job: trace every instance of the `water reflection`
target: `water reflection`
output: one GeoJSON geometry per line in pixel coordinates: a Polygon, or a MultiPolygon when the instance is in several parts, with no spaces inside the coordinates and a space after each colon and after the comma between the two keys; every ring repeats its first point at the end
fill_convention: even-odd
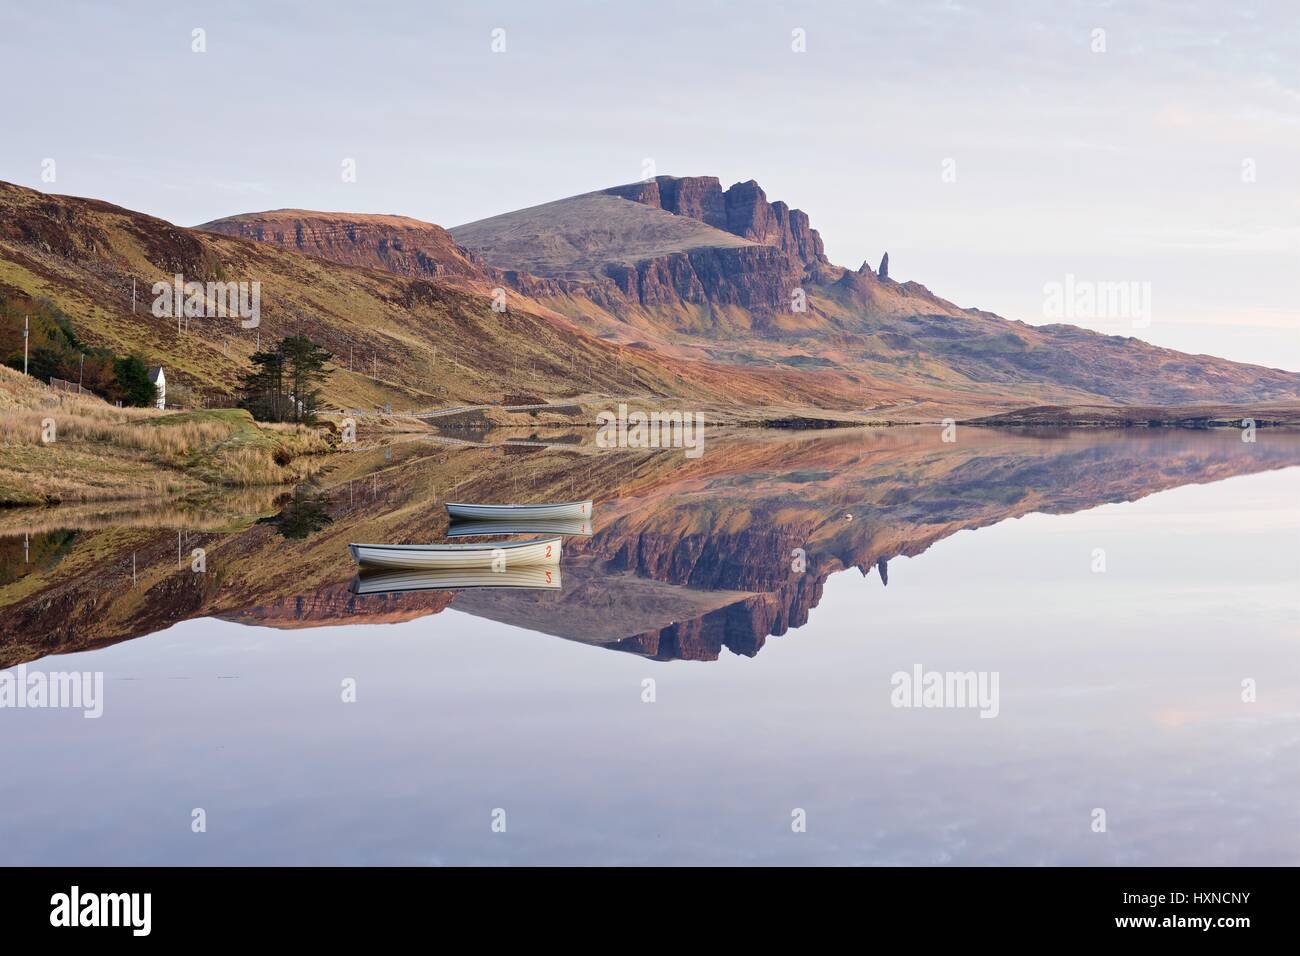
{"type": "Polygon", "coordinates": [[[79,533],[75,530],[60,530],[50,532],[0,538],[0,587],[10,584],[29,573],[49,571],[69,553],[79,533]]]}
{"type": "Polygon", "coordinates": [[[316,481],[301,483],[294,490],[282,510],[275,515],[258,520],[274,526],[283,538],[290,539],[302,539],[318,532],[333,522],[329,509],[330,501],[328,495],[320,489],[316,481]]]}
{"type": "Polygon", "coordinates": [[[459,590],[483,588],[502,589],[559,590],[563,587],[559,567],[539,565],[535,566],[511,566],[497,571],[490,568],[433,568],[413,570],[393,569],[361,569],[352,582],[352,592],[361,595],[409,592],[459,590]]]}
{"type": "Polygon", "coordinates": [[[443,448],[417,442],[350,455],[316,486],[298,488],[286,503],[266,492],[207,506],[157,506],[90,517],[83,510],[10,513],[0,525],[0,613],[5,621],[0,666],[138,637],[187,618],[210,616],[285,628],[401,620],[456,609],[567,639],[658,659],[715,660],[724,649],[752,657],[773,636],[804,626],[831,576],[849,569],[887,581],[890,559],[918,555],[947,536],[1036,512],[1065,513],[1138,498],[1173,487],[1300,464],[1300,435],[1261,432],[1257,444],[1245,444],[1233,433],[1204,432],[1027,434],[969,430],[956,444],[944,444],[934,430],[895,429],[801,436],[755,435],[710,441],[709,453],[696,461],[658,454],[547,448],[507,462],[494,448],[443,448]],[[447,499],[515,502],[597,499],[598,527],[583,526],[566,542],[562,589],[547,596],[445,583],[416,587],[355,586],[347,541],[432,542],[481,529],[449,528],[442,504],[447,499]],[[201,571],[190,558],[198,548],[205,555],[201,571]]]}
{"type": "Polygon", "coordinates": [[[98,517],[64,509],[0,515],[0,649],[7,664],[60,651],[92,651],[41,660],[33,669],[104,672],[103,719],[57,710],[0,710],[0,764],[40,771],[0,775],[0,840],[7,862],[33,864],[496,863],[1293,864],[1300,859],[1300,780],[1294,554],[1298,465],[1297,436],[1262,431],[1252,446],[1230,433],[963,434],[955,447],[922,430],[712,439],[702,459],[572,448],[517,455],[415,442],[340,458],[319,488],[330,523],[304,538],[286,537],[267,519],[286,510],[282,491],[248,499],[246,508],[163,501],[98,517]],[[347,541],[439,541],[447,532],[444,501],[570,500],[596,498],[595,533],[565,540],[560,588],[474,588],[469,581],[381,581],[383,592],[357,593],[347,541]],[[919,669],[999,674],[998,714],[893,707],[890,675],[919,669]],[[214,832],[196,836],[189,827],[192,807],[206,808],[214,832]],[[489,810],[508,808],[509,835],[490,833],[489,810]],[[807,810],[807,833],[791,832],[792,809],[807,810]],[[1110,831],[1092,831],[1093,809],[1106,809],[1110,831]]]}

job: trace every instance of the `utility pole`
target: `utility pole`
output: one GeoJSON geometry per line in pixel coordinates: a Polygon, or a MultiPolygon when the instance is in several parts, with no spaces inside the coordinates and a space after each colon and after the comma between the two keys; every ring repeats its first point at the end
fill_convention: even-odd
{"type": "Polygon", "coordinates": [[[24,342],[24,375],[28,375],[28,349],[29,327],[29,317],[24,317],[24,330],[23,334],[24,342]]]}
{"type": "Polygon", "coordinates": [[[82,391],[82,384],[84,376],[84,352],[80,354],[78,390],[79,395],[82,391]]]}
{"type": "Polygon", "coordinates": [[[133,315],[136,311],[136,280],[133,276],[132,283],[132,309],[133,315]]]}

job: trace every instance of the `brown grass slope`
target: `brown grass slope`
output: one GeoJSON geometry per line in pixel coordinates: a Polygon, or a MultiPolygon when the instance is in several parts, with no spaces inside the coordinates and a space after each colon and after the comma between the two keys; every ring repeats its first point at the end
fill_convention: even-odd
{"type": "Polygon", "coordinates": [[[278,485],[301,480],[319,470],[328,442],[319,432],[299,425],[256,424],[245,409],[212,409],[178,413],[142,408],[118,408],[89,396],[57,392],[18,371],[0,366],[0,507],[133,499],[238,487],[278,485]]]}
{"type": "Polygon", "coordinates": [[[499,268],[524,270],[536,276],[586,278],[602,274],[607,263],[627,264],[697,248],[723,248],[751,246],[755,243],[690,218],[603,193],[591,193],[545,204],[455,227],[452,234],[457,242],[480,253],[486,261],[499,268]]]}
{"type": "Polygon", "coordinates": [[[337,366],[326,399],[338,406],[411,408],[486,403],[517,392],[558,400],[675,402],[734,417],[758,417],[814,408],[876,420],[917,421],[969,417],[1040,405],[1179,405],[1300,401],[1300,374],[1157,348],[1132,338],[1103,335],[1067,326],[1035,327],[956,307],[923,287],[789,253],[790,232],[744,238],[693,218],[603,192],[485,221],[511,224],[503,238],[537,250],[522,266],[554,270],[560,278],[506,268],[462,247],[442,228],[402,217],[280,210],[207,224],[239,236],[187,229],[94,200],[59,197],[0,183],[0,295],[50,299],[73,317],[84,340],[166,365],[169,379],[228,402],[258,338],[232,318],[176,321],[150,315],[151,286],[178,273],[197,281],[261,281],[261,335],[307,334],[335,353],[337,366]],[[797,314],[777,307],[795,286],[806,291],[808,310],[797,314]],[[492,289],[510,288],[506,314],[491,311],[492,289]],[[608,275],[574,278],[606,256],[608,275]]]}
{"type": "Polygon", "coordinates": [[[504,314],[491,311],[491,287],[470,274],[418,279],[301,253],[274,243],[187,229],[97,200],[50,195],[0,182],[0,295],[49,299],[71,316],[82,339],[167,366],[168,378],[229,402],[260,335],[267,343],[287,334],[306,334],[334,353],[336,369],[325,396],[336,407],[374,407],[387,403],[401,409],[491,402],[512,391],[554,399],[609,396],[655,399],[669,396],[741,407],[769,404],[788,395],[806,406],[834,400],[838,388],[832,377],[735,372],[601,341],[575,327],[568,319],[513,292],[504,314]],[[257,332],[242,329],[237,318],[195,318],[186,323],[151,315],[152,285],[180,273],[188,281],[260,281],[262,318],[257,332]]]}

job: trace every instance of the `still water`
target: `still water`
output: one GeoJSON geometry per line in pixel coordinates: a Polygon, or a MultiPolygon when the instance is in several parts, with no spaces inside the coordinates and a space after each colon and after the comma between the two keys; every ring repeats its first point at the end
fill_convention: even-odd
{"type": "Polygon", "coordinates": [[[156,506],[139,513],[8,514],[0,525],[0,667],[103,673],[102,717],[73,709],[0,707],[0,864],[1295,864],[1300,861],[1300,436],[1262,432],[1254,445],[1229,432],[970,434],[947,446],[930,429],[716,440],[698,462],[663,453],[441,448],[420,443],[356,456],[315,489],[222,511],[156,506]],[[566,539],[559,592],[491,589],[357,597],[346,542],[443,540],[442,500],[570,500],[595,497],[595,535],[566,539]],[[978,674],[997,688],[995,709],[939,696],[932,707],[900,707],[899,687],[915,672],[978,674]]]}

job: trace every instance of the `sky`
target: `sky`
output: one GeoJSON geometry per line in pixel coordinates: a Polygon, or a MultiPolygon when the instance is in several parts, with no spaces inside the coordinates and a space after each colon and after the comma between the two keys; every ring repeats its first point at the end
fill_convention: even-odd
{"type": "Polygon", "coordinates": [[[653,175],[716,175],[724,186],[754,178],[769,195],[808,212],[833,262],[855,268],[889,250],[892,278],[917,280],[949,300],[1034,324],[1052,322],[1050,288],[1120,282],[1149,294],[1149,314],[1080,313],[1074,323],[1186,350],[1300,371],[1300,9],[1289,3],[907,2],[680,2],[248,3],[122,2],[109,5],[49,1],[0,7],[0,51],[8,92],[0,141],[0,179],[52,192],[95,197],[188,226],[242,212],[288,207],[406,215],[449,226],[653,175]]]}

